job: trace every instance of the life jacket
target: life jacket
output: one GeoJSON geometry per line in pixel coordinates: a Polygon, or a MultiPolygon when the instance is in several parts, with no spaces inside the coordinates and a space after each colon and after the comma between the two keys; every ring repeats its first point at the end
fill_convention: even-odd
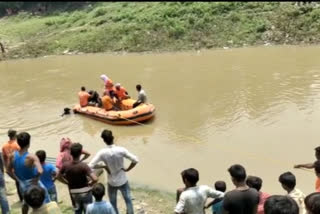
{"type": "Polygon", "coordinates": [[[118,98],[118,99],[122,100],[123,99],[127,96],[126,89],[124,87],[120,87],[120,90],[117,90],[115,87],[115,92],[118,98]]]}
{"type": "Polygon", "coordinates": [[[113,85],[113,81],[110,79],[108,79],[105,83],[105,88],[109,90],[112,89],[113,85]]]}
{"type": "Polygon", "coordinates": [[[110,111],[113,107],[113,102],[110,96],[106,95],[102,97],[102,100],[101,98],[103,108],[108,111],[109,109],[110,111]]]}

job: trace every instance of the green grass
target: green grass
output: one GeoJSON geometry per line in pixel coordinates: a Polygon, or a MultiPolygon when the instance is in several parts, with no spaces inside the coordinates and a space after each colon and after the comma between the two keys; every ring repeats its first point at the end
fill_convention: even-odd
{"type": "MultiPolygon", "coordinates": [[[[157,190],[152,189],[148,187],[139,185],[135,185],[131,185],[131,189],[133,200],[133,204],[135,213],[164,214],[172,214],[175,204],[175,194],[157,190]]],[[[72,209],[69,195],[67,187],[59,182],[56,182],[57,189],[58,193],[58,199],[63,202],[58,204],[63,214],[73,214],[74,212],[72,209]]],[[[11,214],[21,214],[21,204],[17,203],[18,197],[16,193],[12,196],[8,197],[11,207],[11,214]]],[[[120,213],[125,213],[126,207],[122,197],[120,193],[118,193],[118,208],[120,213]]],[[[11,183],[7,183],[7,189],[11,190],[15,190],[15,185],[12,181],[11,183]]],[[[106,195],[104,200],[108,200],[106,195]]],[[[105,181],[101,182],[105,184],[105,181]]]]}
{"type": "Polygon", "coordinates": [[[27,13],[22,13],[16,16],[0,18],[0,40],[8,47],[18,47],[9,49],[8,58],[15,55],[31,57],[52,54],[59,54],[66,50],[90,53],[116,51],[138,52],[147,51],[174,51],[228,46],[229,47],[240,47],[244,45],[260,45],[265,43],[282,44],[319,43],[320,21],[320,8],[314,8],[310,6],[298,7],[291,3],[267,2],[140,2],[101,2],[77,11],[69,12],[62,12],[40,16],[32,16],[27,13]]]}

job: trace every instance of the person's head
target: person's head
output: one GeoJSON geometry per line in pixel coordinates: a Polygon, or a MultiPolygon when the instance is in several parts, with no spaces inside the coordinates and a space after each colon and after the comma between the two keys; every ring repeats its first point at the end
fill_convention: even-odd
{"type": "Polygon", "coordinates": [[[72,141],[68,138],[62,138],[60,142],[60,152],[64,152],[66,150],[70,150],[72,143],[72,141]]]}
{"type": "Polygon", "coordinates": [[[287,191],[290,191],[294,189],[296,185],[296,180],[295,175],[290,172],[286,172],[282,174],[279,177],[279,181],[284,189],[287,191]]]}
{"type": "Polygon", "coordinates": [[[106,129],[102,131],[101,136],[101,137],[106,144],[108,145],[112,145],[113,143],[114,138],[111,130],[108,130],[106,129]]]}
{"type": "Polygon", "coordinates": [[[78,159],[81,155],[83,146],[82,148],[82,145],[79,143],[73,143],[71,146],[70,151],[71,156],[72,154],[73,159],[78,159]]]}
{"type": "Polygon", "coordinates": [[[121,84],[120,83],[116,83],[115,86],[116,90],[120,90],[121,86],[121,84]]]}
{"type": "Polygon", "coordinates": [[[30,145],[30,139],[31,137],[29,133],[25,132],[22,132],[18,134],[17,137],[17,142],[19,146],[21,149],[28,148],[30,145]]]}
{"type": "Polygon", "coordinates": [[[46,152],[43,150],[38,150],[36,153],[36,155],[39,159],[40,163],[44,163],[46,158],[46,152]]]}
{"type": "Polygon", "coordinates": [[[26,203],[34,209],[37,209],[41,207],[45,198],[45,190],[39,186],[35,185],[31,185],[27,190],[24,195],[24,200],[25,198],[26,203]]]}
{"type": "Polygon", "coordinates": [[[320,160],[318,160],[314,162],[314,170],[317,177],[320,178],[320,160]]]}
{"type": "Polygon", "coordinates": [[[320,192],[315,192],[310,194],[304,199],[304,200],[307,212],[309,213],[307,214],[319,214],[320,212],[320,192]]]}
{"type": "Polygon", "coordinates": [[[89,90],[88,93],[91,95],[93,95],[94,91],[93,90],[89,90]]]}
{"type": "Polygon", "coordinates": [[[242,165],[238,164],[234,164],[236,165],[232,165],[228,170],[232,179],[232,182],[236,185],[240,183],[243,183],[245,181],[246,177],[246,173],[245,169],[242,165]]]}
{"type": "Polygon", "coordinates": [[[319,146],[315,148],[315,156],[317,160],[320,160],[320,146],[319,146]]]}
{"type": "Polygon", "coordinates": [[[139,92],[142,88],[140,84],[136,85],[136,90],[139,92]]]}
{"type": "Polygon", "coordinates": [[[81,88],[81,91],[86,91],[86,89],[83,85],[81,88]]]}
{"type": "Polygon", "coordinates": [[[226,183],[223,181],[217,181],[216,183],[215,181],[214,187],[215,185],[215,189],[219,191],[224,192],[226,191],[226,183]]]}
{"type": "Polygon", "coordinates": [[[105,194],[105,188],[103,184],[99,183],[98,183],[95,185],[94,186],[92,190],[92,193],[95,198],[96,201],[101,201],[103,197],[105,194]]]}
{"type": "Polygon", "coordinates": [[[16,139],[17,132],[15,131],[17,130],[13,130],[12,129],[8,130],[8,136],[10,140],[12,140],[16,139]]]}
{"type": "Polygon", "coordinates": [[[246,184],[251,188],[253,188],[257,190],[257,191],[261,191],[260,190],[262,186],[262,179],[258,177],[254,176],[248,176],[246,180],[246,184]]]}
{"type": "Polygon", "coordinates": [[[181,174],[183,181],[185,184],[185,185],[189,187],[190,186],[195,186],[197,183],[199,179],[199,174],[197,170],[193,168],[188,168],[190,169],[187,169],[181,172],[181,174]]]}
{"type": "Polygon", "coordinates": [[[288,196],[277,195],[273,195],[268,198],[264,204],[264,213],[267,214],[299,214],[299,208],[297,204],[293,199],[288,196]]]}

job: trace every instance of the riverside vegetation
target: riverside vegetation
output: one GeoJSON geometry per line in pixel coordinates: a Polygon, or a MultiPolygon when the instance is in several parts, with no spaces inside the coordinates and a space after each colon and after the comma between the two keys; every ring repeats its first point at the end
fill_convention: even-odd
{"type": "Polygon", "coordinates": [[[319,34],[320,30],[320,9],[317,2],[298,6],[291,2],[96,2],[88,2],[80,7],[71,10],[66,7],[54,8],[55,3],[51,3],[51,9],[43,13],[34,15],[27,9],[11,16],[3,16],[0,20],[0,41],[6,49],[2,57],[11,58],[35,57],[47,55],[69,53],[87,53],[110,52],[178,51],[230,47],[238,47],[269,44],[317,44],[320,40],[319,34]]]}

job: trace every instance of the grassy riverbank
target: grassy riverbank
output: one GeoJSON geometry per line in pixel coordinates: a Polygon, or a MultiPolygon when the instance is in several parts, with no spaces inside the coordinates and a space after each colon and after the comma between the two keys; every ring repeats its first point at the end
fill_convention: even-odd
{"type": "Polygon", "coordinates": [[[293,3],[267,2],[150,2],[131,3],[123,2],[103,2],[92,4],[78,10],[69,11],[55,11],[36,16],[28,12],[22,12],[17,15],[0,18],[0,40],[7,49],[6,58],[34,57],[53,54],[74,53],[89,53],[126,51],[131,52],[154,51],[174,51],[206,48],[235,47],[240,47],[248,45],[279,44],[308,44],[319,43],[320,21],[320,8],[314,6],[317,4],[297,7],[293,3]]]}
{"type": "MultiPolygon", "coordinates": [[[[174,194],[154,190],[144,187],[132,185],[132,193],[134,209],[135,213],[140,214],[144,213],[145,214],[166,214],[172,213],[175,205],[175,198],[174,194]]],[[[59,201],[60,201],[59,206],[63,214],[72,214],[74,213],[71,207],[71,203],[68,192],[67,187],[59,182],[55,183],[57,185],[59,201]]],[[[9,202],[11,206],[11,214],[21,214],[21,205],[18,201],[17,193],[13,195],[8,197],[9,202]]],[[[126,212],[125,204],[121,195],[119,191],[118,196],[118,206],[120,214],[126,212]]],[[[7,183],[7,187],[10,191],[15,190],[15,186],[13,182],[7,183]]],[[[107,200],[107,197],[104,198],[107,200]]]]}

